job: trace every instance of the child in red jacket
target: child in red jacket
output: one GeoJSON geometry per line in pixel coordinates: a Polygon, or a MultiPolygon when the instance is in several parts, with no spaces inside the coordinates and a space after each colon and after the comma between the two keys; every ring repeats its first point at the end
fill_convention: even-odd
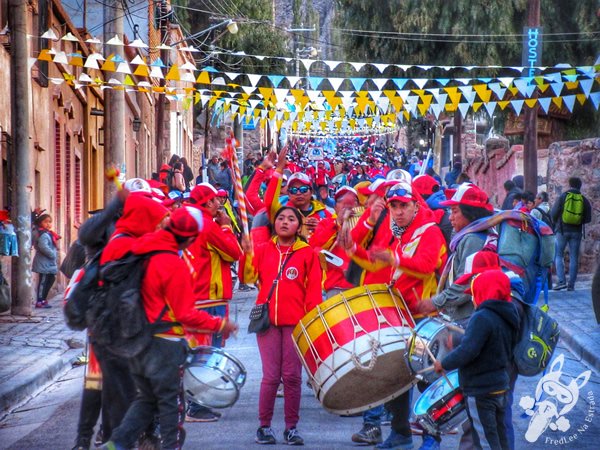
{"type": "Polygon", "coordinates": [[[270,328],[256,336],[261,358],[263,377],[261,383],[259,402],[259,416],[260,426],[257,431],[256,442],[260,444],[275,444],[276,440],[271,425],[277,389],[282,379],[284,387],[284,411],[286,428],[284,432],[284,441],[289,445],[303,445],[303,440],[295,429],[299,418],[299,412],[301,392],[301,362],[294,348],[292,336],[292,331],[305,314],[322,301],[321,284],[322,273],[317,255],[309,245],[299,237],[302,221],[302,215],[298,209],[284,205],[277,211],[274,217],[275,236],[270,240],[258,245],[253,249],[245,249],[250,255],[246,260],[242,259],[246,280],[251,283],[259,279],[261,288],[257,300],[258,305],[269,301],[270,328]]]}

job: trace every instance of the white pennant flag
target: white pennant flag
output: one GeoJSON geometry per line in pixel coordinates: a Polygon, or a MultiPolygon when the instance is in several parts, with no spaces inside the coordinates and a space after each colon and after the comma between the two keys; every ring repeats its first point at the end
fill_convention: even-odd
{"type": "Polygon", "coordinates": [[[576,98],[576,96],[574,95],[563,96],[563,102],[569,111],[570,112],[572,112],[576,98]]]}
{"type": "Polygon", "coordinates": [[[494,116],[493,115],[497,105],[497,102],[487,102],[489,103],[485,103],[484,105],[490,118],[494,116]]]}
{"type": "Polygon", "coordinates": [[[514,110],[516,115],[518,116],[521,112],[524,102],[523,100],[514,100],[510,102],[510,103],[514,110]]]}
{"type": "Polygon", "coordinates": [[[276,88],[275,90],[274,88],[274,93],[277,100],[277,103],[281,103],[285,101],[286,97],[288,94],[289,90],[287,89],[282,89],[276,88]]]}
{"type": "Polygon", "coordinates": [[[389,67],[389,64],[378,64],[372,63],[371,65],[379,70],[380,73],[383,73],[386,68],[389,67]]]}
{"type": "Polygon", "coordinates": [[[538,102],[543,110],[546,114],[548,113],[549,109],[552,99],[548,97],[546,98],[540,98],[539,97],[538,102]]]}
{"type": "Polygon", "coordinates": [[[551,88],[555,95],[555,96],[559,97],[562,91],[564,84],[563,82],[555,82],[550,84],[550,88],[551,88]]]}
{"type": "Polygon", "coordinates": [[[337,91],[345,79],[343,78],[328,78],[328,80],[330,83],[334,91],[337,91]]]}
{"type": "Polygon", "coordinates": [[[311,66],[314,64],[315,60],[311,59],[300,59],[300,60],[307,71],[310,71],[311,66]]]}
{"type": "Polygon", "coordinates": [[[247,74],[247,78],[248,77],[252,87],[256,87],[257,84],[262,77],[262,75],[254,74],[247,74]]]}
{"type": "Polygon", "coordinates": [[[459,103],[458,107],[461,113],[462,118],[465,119],[470,106],[468,103],[459,103]]]}
{"type": "Polygon", "coordinates": [[[418,89],[422,89],[429,80],[430,79],[416,78],[411,80],[420,88],[418,89]]]}
{"type": "Polygon", "coordinates": [[[382,89],[389,80],[390,79],[384,78],[374,78],[372,80],[379,90],[383,90],[382,89]]]}
{"type": "Polygon", "coordinates": [[[335,70],[336,67],[342,62],[338,61],[333,61],[325,60],[327,61],[323,61],[328,67],[331,71],[335,70]]]}
{"type": "Polygon", "coordinates": [[[252,94],[256,89],[255,87],[251,86],[241,86],[242,90],[247,94],[252,94]]]}
{"type": "Polygon", "coordinates": [[[359,71],[364,67],[365,63],[352,62],[348,63],[357,71],[359,71]]]}

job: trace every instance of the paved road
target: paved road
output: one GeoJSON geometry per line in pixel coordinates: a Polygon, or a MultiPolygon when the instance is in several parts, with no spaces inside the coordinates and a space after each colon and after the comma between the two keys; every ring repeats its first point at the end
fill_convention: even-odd
{"type": "MultiPolygon", "coordinates": [[[[72,447],[76,427],[82,381],[83,369],[79,367],[69,370],[31,399],[0,421],[0,449],[68,449],[72,447]]],[[[244,362],[249,377],[239,400],[232,408],[223,411],[223,417],[219,422],[203,424],[186,424],[187,437],[186,449],[235,449],[260,448],[253,442],[257,425],[257,402],[261,371],[254,336],[241,332],[238,338],[229,342],[226,349],[244,362]]],[[[600,412],[596,409],[600,401],[600,374],[591,371],[589,381],[579,389],[579,398],[575,399],[573,409],[563,412],[563,418],[558,422],[563,430],[568,423],[569,429],[564,431],[547,429],[533,442],[526,441],[525,436],[531,417],[522,415],[523,411],[518,404],[522,397],[534,397],[539,378],[521,378],[517,385],[514,412],[518,449],[574,448],[595,450],[600,448],[600,412]]],[[[361,417],[343,418],[327,413],[315,399],[310,389],[304,386],[299,429],[306,442],[306,449],[347,449],[357,447],[350,440],[350,436],[361,427],[361,417]]],[[[565,360],[561,377],[562,383],[567,385],[589,369],[574,357],[566,347],[560,347],[555,354],[564,356],[565,360]]],[[[244,298],[237,295],[232,310],[232,316],[238,311],[239,322],[244,326],[252,298],[248,296],[244,298]]],[[[278,398],[273,426],[279,439],[283,430],[283,400],[278,398]]],[[[442,448],[457,448],[458,436],[445,436],[442,448]]],[[[384,434],[389,433],[389,427],[384,427],[384,434]]],[[[421,438],[415,437],[416,444],[421,438]]],[[[562,404],[558,402],[559,412],[562,404]]]]}

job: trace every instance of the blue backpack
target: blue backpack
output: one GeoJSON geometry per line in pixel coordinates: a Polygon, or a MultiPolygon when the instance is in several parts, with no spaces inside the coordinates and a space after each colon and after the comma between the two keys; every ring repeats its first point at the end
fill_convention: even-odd
{"type": "Polygon", "coordinates": [[[547,291],[548,272],[554,259],[555,249],[555,237],[550,226],[528,214],[517,211],[503,211],[492,217],[496,220],[501,220],[496,230],[498,231],[497,252],[500,258],[501,265],[517,274],[522,279],[524,287],[523,300],[529,304],[536,304],[541,290],[547,291]]]}

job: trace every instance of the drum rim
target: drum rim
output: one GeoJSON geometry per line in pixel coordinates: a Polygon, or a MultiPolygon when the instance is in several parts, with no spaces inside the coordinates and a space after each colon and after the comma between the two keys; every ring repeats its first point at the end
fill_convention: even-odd
{"type": "MultiPolygon", "coordinates": [[[[190,349],[190,353],[194,355],[204,350],[212,350],[212,353],[217,353],[233,361],[240,369],[240,373],[244,375],[243,381],[239,388],[244,387],[247,376],[247,372],[242,362],[237,358],[230,353],[225,351],[221,348],[209,346],[198,346],[190,349]]],[[[185,365],[184,369],[190,367],[193,362],[189,362],[185,365]]]]}
{"type": "MultiPolygon", "coordinates": [[[[444,377],[440,377],[435,381],[428,386],[426,390],[422,392],[418,399],[416,400],[413,408],[413,412],[417,417],[421,417],[427,415],[427,411],[418,415],[416,410],[418,405],[422,398],[425,402],[424,395],[427,391],[431,389],[437,384],[446,381],[444,377]]],[[[446,377],[453,383],[455,381],[454,377],[456,376],[456,389],[441,397],[440,400],[447,395],[451,394],[455,390],[461,389],[458,376],[458,370],[454,370],[446,373],[446,377]]]]}

